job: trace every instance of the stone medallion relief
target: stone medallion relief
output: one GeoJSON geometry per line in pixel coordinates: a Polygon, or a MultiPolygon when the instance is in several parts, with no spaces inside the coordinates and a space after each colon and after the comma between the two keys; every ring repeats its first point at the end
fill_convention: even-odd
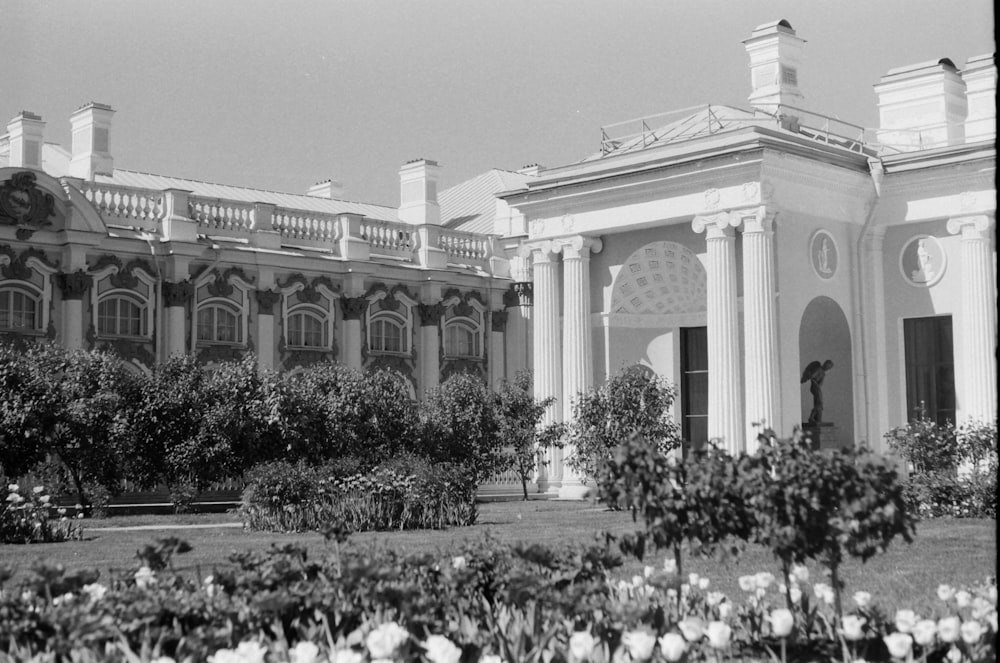
{"type": "Polygon", "coordinates": [[[825,230],[818,230],[813,235],[809,246],[810,262],[816,274],[822,279],[827,280],[833,278],[837,272],[839,260],[839,254],[837,245],[831,234],[825,230]]]}
{"type": "Polygon", "coordinates": [[[925,235],[919,235],[910,239],[904,246],[900,253],[899,262],[899,267],[904,280],[911,285],[917,287],[928,287],[938,282],[943,275],[946,267],[946,253],[936,237],[925,235]]]}
{"type": "Polygon", "coordinates": [[[698,258],[691,250],[677,243],[664,241],[648,244],[631,254],[622,267],[615,280],[610,312],[624,314],[657,314],[662,315],[706,311],[707,291],[706,271],[698,258]]]}

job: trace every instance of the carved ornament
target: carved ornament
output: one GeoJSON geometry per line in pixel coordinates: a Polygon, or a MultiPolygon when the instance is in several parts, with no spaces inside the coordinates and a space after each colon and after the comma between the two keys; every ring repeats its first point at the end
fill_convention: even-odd
{"type": "Polygon", "coordinates": [[[368,309],[369,301],[364,297],[359,297],[353,298],[345,297],[340,299],[340,304],[345,320],[360,320],[368,309]]]}
{"type": "Polygon", "coordinates": [[[491,312],[491,331],[496,332],[503,332],[505,331],[508,313],[505,309],[491,312]]]}
{"type": "Polygon", "coordinates": [[[80,300],[91,286],[93,282],[93,276],[85,272],[81,269],[76,272],[55,274],[55,281],[61,292],[64,300],[80,300]]]}
{"type": "Polygon", "coordinates": [[[162,290],[164,302],[164,306],[169,307],[185,306],[192,298],[194,291],[193,284],[186,280],[176,283],[164,281],[162,285],[162,290]]]}
{"type": "Polygon", "coordinates": [[[37,188],[35,172],[23,171],[15,174],[0,187],[0,224],[18,226],[16,235],[19,240],[28,240],[34,232],[51,225],[50,217],[54,215],[54,199],[52,195],[37,188]]]}
{"type": "Polygon", "coordinates": [[[418,304],[417,309],[421,326],[434,326],[438,325],[443,314],[446,308],[441,304],[418,304]]]}
{"type": "Polygon", "coordinates": [[[258,313],[261,315],[273,315],[273,307],[280,299],[280,293],[269,290],[255,290],[254,294],[258,307],[258,313]]]}

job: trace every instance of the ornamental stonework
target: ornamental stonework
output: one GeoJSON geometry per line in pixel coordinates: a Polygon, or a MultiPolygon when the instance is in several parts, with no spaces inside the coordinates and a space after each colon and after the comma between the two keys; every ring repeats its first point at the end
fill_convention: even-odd
{"type": "Polygon", "coordinates": [[[28,240],[34,232],[44,229],[52,225],[50,219],[54,214],[54,197],[38,188],[36,174],[27,170],[15,174],[0,187],[0,224],[17,226],[16,237],[21,240],[28,240]]]}
{"type": "Polygon", "coordinates": [[[273,308],[280,298],[280,293],[268,290],[255,290],[254,294],[258,307],[259,314],[264,315],[273,315],[273,308]]]}
{"type": "Polygon", "coordinates": [[[505,331],[508,313],[505,309],[491,312],[491,331],[496,332],[503,332],[505,331]]]}
{"type": "Polygon", "coordinates": [[[164,281],[162,289],[164,302],[164,306],[169,307],[175,307],[184,306],[192,299],[194,291],[193,285],[187,281],[183,281],[175,283],[164,281]]]}
{"type": "Polygon", "coordinates": [[[64,300],[81,300],[93,283],[93,276],[79,269],[77,272],[67,273],[62,273],[55,275],[56,285],[60,290],[64,300]]]}
{"type": "Polygon", "coordinates": [[[369,303],[368,299],[364,297],[357,297],[355,298],[345,297],[340,299],[340,303],[343,314],[345,320],[360,320],[367,310],[369,303]]]}
{"type": "Polygon", "coordinates": [[[417,310],[421,326],[435,326],[439,325],[441,318],[445,311],[445,307],[439,303],[437,304],[417,304],[417,310]]]}

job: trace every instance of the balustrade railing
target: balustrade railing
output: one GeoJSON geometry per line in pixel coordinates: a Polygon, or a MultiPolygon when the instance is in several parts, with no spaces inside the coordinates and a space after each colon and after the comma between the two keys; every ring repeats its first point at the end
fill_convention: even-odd
{"type": "Polygon", "coordinates": [[[372,255],[378,255],[402,258],[412,261],[415,244],[415,227],[404,223],[364,219],[361,223],[361,237],[369,243],[372,255]]]}
{"type": "Polygon", "coordinates": [[[157,231],[165,212],[164,197],[163,191],[96,183],[91,181],[85,181],[82,188],[82,193],[98,210],[105,219],[119,223],[127,223],[146,231],[157,231]]]}
{"type": "Polygon", "coordinates": [[[326,243],[331,243],[339,241],[342,235],[337,216],[329,214],[284,208],[275,208],[271,221],[273,230],[279,231],[283,240],[287,240],[326,243]]]}
{"type": "Polygon", "coordinates": [[[236,235],[244,235],[250,232],[254,226],[254,204],[241,202],[190,196],[188,200],[189,217],[208,232],[213,234],[236,235]]]}
{"type": "Polygon", "coordinates": [[[475,262],[487,260],[490,255],[490,241],[487,236],[466,232],[442,229],[438,237],[438,247],[446,252],[449,257],[458,261],[475,262]]]}

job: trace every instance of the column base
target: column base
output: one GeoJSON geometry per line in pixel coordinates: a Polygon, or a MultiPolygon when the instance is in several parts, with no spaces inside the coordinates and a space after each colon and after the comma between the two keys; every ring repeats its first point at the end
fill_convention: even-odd
{"type": "Polygon", "coordinates": [[[592,488],[577,480],[570,480],[568,481],[563,481],[558,490],[558,499],[573,500],[585,500],[591,492],[592,488]]]}

